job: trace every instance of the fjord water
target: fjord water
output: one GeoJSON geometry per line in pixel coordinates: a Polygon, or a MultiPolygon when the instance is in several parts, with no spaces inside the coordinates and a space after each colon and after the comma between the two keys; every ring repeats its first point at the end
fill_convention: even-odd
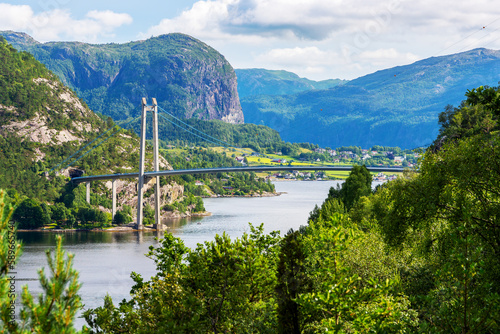
{"type": "MultiPolygon", "coordinates": [[[[227,233],[233,239],[249,231],[249,222],[255,226],[264,223],[265,232],[279,230],[283,236],[290,228],[297,229],[306,223],[310,212],[316,204],[320,205],[327,196],[329,188],[337,185],[340,181],[304,182],[275,182],[276,190],[284,193],[280,196],[256,198],[212,198],[204,200],[206,209],[213,214],[207,217],[169,222],[169,232],[181,238],[188,247],[195,248],[197,243],[212,240],[216,234],[227,233]]],[[[104,296],[108,293],[116,304],[124,298],[129,298],[129,292],[133,282],[129,275],[133,270],[147,279],[155,274],[154,262],[145,256],[150,246],[158,245],[157,237],[161,237],[163,233],[145,232],[65,232],[64,237],[64,250],[74,254],[74,267],[79,273],[79,280],[82,284],[80,292],[85,308],[94,308],[103,305],[104,296]]],[[[45,250],[55,246],[56,233],[20,232],[17,237],[23,241],[23,253],[16,267],[16,291],[20,292],[22,285],[28,284],[30,291],[36,295],[41,291],[38,281],[37,270],[43,266],[47,266],[45,250]]],[[[76,324],[78,328],[86,322],[82,319],[77,319],[76,324]]]]}

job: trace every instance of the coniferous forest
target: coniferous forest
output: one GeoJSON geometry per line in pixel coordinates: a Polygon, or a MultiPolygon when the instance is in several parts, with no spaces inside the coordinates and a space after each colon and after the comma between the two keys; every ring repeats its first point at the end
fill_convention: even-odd
{"type": "MultiPolygon", "coordinates": [[[[420,161],[418,168],[372,190],[372,177],[364,166],[355,167],[341,187],[331,189],[323,204],[312,211],[309,220],[297,231],[288,231],[283,237],[276,233],[264,234],[262,226],[251,226],[251,232],[233,240],[224,234],[193,249],[187,248],[179,238],[166,234],[159,247],[151,247],[149,255],[156,263],[157,274],[149,280],[135,273],[131,274],[135,282],[129,300],[114,301],[108,296],[101,307],[84,311],[88,326],[81,332],[98,333],[438,333],[500,333],[500,166],[500,140],[498,135],[500,110],[500,88],[481,87],[466,92],[467,99],[457,107],[448,106],[438,119],[441,127],[439,135],[420,161]]],[[[71,257],[65,257],[59,244],[54,254],[48,254],[50,271],[39,274],[44,294],[36,300],[26,291],[22,295],[23,310],[19,322],[11,322],[9,316],[9,266],[11,255],[19,252],[20,246],[10,234],[9,219],[12,212],[12,200],[2,192],[1,198],[0,271],[1,331],[13,333],[74,333],[73,318],[81,303],[78,294],[78,274],[71,266],[71,257]]]]}

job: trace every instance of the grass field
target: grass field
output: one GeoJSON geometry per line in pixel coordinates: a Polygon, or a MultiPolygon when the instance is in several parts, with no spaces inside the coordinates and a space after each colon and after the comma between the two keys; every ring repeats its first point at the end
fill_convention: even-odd
{"type": "Polygon", "coordinates": [[[210,149],[218,153],[222,153],[224,152],[227,154],[226,155],[230,156],[233,154],[235,154],[237,156],[241,156],[244,154],[252,154],[254,151],[248,148],[238,149],[240,148],[230,148],[230,149],[223,147],[210,147],[210,149]]]}
{"type": "MultiPolygon", "coordinates": [[[[258,156],[253,156],[251,155],[254,151],[248,148],[241,149],[237,148],[215,147],[208,148],[218,153],[225,153],[228,157],[235,156],[241,156],[245,155],[249,166],[277,166],[281,165],[302,166],[309,166],[313,165],[326,166],[349,166],[351,164],[326,162],[304,162],[296,161],[293,157],[282,155],[269,154],[258,156]],[[271,161],[274,159],[285,159],[286,161],[284,164],[271,161]],[[291,165],[289,161],[293,161],[291,165]]],[[[341,179],[345,179],[349,176],[349,171],[324,171],[325,175],[330,178],[341,179]]],[[[173,148],[175,149],[161,150],[171,154],[177,154],[182,152],[186,152],[186,149],[180,148],[173,148]]],[[[258,177],[265,177],[274,174],[271,172],[256,173],[258,177]]],[[[395,172],[384,172],[383,174],[388,175],[399,174],[395,172]]],[[[303,152],[310,152],[310,150],[302,149],[303,152]]],[[[371,172],[374,176],[378,174],[377,172],[371,172]]]]}

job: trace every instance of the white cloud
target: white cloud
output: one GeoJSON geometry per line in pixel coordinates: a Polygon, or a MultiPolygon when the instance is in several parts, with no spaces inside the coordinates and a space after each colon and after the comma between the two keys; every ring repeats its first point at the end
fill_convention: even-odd
{"type": "Polygon", "coordinates": [[[387,0],[386,3],[369,0],[362,0],[347,2],[339,0],[203,0],[196,2],[190,9],[183,11],[178,17],[165,19],[148,30],[144,35],[154,35],[181,31],[201,37],[216,38],[221,35],[230,36],[252,35],[282,37],[309,40],[322,40],[340,32],[352,32],[364,27],[366,21],[372,20],[384,25],[390,23],[390,16],[395,15],[400,9],[402,2],[408,0],[387,0]]]}
{"type": "Polygon", "coordinates": [[[117,13],[110,11],[91,11],[82,19],[74,19],[68,10],[56,8],[36,14],[29,5],[13,5],[0,3],[0,29],[5,30],[23,31],[29,34],[37,40],[42,41],[71,40],[75,40],[87,42],[95,42],[102,36],[112,36],[114,29],[132,22],[132,17],[127,14],[117,13]]]}
{"type": "Polygon", "coordinates": [[[9,29],[13,30],[17,30],[22,29],[28,25],[34,14],[30,6],[25,5],[21,5],[17,6],[4,3],[0,3],[0,29],[5,30],[9,29]]]}
{"type": "Polygon", "coordinates": [[[87,17],[94,20],[98,22],[103,26],[108,27],[119,27],[126,24],[131,24],[133,20],[129,14],[121,13],[116,13],[109,10],[103,11],[94,10],[87,13],[87,17]]]}
{"type": "Polygon", "coordinates": [[[318,47],[312,46],[301,48],[299,47],[291,48],[273,49],[257,56],[255,61],[261,62],[265,62],[286,65],[315,67],[319,65],[326,65],[332,62],[337,56],[335,53],[330,53],[319,49],[318,47]]]}
{"type": "MultiPolygon", "coordinates": [[[[495,0],[479,0],[472,2],[423,0],[419,1],[400,0],[201,0],[177,16],[165,19],[145,32],[142,37],[174,32],[183,32],[198,38],[211,45],[225,55],[229,55],[228,60],[234,64],[242,63],[249,64],[251,55],[256,66],[301,71],[303,75],[307,73],[320,73],[334,77],[340,75],[351,78],[387,67],[410,63],[416,60],[436,55],[443,50],[447,53],[458,52],[467,47],[480,47],[481,43],[476,43],[486,32],[479,33],[473,38],[465,38],[474,30],[493,22],[490,32],[499,27],[500,9],[495,0]]],[[[481,41],[493,47],[500,44],[491,35],[481,41]]],[[[320,74],[312,76],[319,78],[320,74]]]]}
{"type": "Polygon", "coordinates": [[[144,34],[144,36],[157,35],[176,32],[183,32],[200,38],[207,37],[216,38],[221,37],[222,33],[220,27],[221,23],[229,16],[227,5],[232,1],[228,0],[223,0],[221,1],[199,1],[194,4],[191,9],[183,12],[177,17],[172,19],[164,19],[159,24],[152,27],[144,34]]]}
{"type": "Polygon", "coordinates": [[[388,49],[379,49],[371,51],[366,51],[359,54],[356,59],[357,62],[362,64],[376,66],[380,68],[385,68],[412,63],[420,59],[418,56],[408,52],[406,53],[401,53],[392,47],[388,49]]]}

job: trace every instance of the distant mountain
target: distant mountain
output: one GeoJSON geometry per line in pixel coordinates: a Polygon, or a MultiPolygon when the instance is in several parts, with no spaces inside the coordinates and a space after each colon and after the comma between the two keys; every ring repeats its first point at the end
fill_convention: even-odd
{"type": "Polygon", "coordinates": [[[59,42],[39,43],[26,34],[9,31],[0,32],[16,49],[29,52],[60,78],[62,82],[72,88],[93,110],[120,120],[139,114],[141,97],[156,97],[160,106],[172,113],[185,118],[218,119],[231,123],[243,123],[243,115],[238,96],[234,70],[224,57],[211,47],[189,36],[181,34],[170,34],[139,41],[122,44],[89,44],[78,42],[59,42]]]}
{"type": "Polygon", "coordinates": [[[346,80],[334,79],[319,81],[315,81],[300,77],[294,73],[282,70],[250,69],[235,69],[238,82],[238,93],[240,98],[257,95],[287,95],[315,89],[328,89],[349,82],[346,80]]]}
{"type": "Polygon", "coordinates": [[[500,79],[500,51],[477,49],[467,52],[446,56],[429,58],[412,64],[379,71],[327,90],[312,90],[291,95],[269,96],[247,96],[241,99],[246,122],[267,125],[279,132],[283,140],[295,142],[309,142],[332,147],[347,145],[355,145],[366,147],[374,145],[397,146],[409,148],[430,144],[438,133],[438,116],[448,104],[459,105],[467,90],[483,85],[496,86],[500,79]]]}

